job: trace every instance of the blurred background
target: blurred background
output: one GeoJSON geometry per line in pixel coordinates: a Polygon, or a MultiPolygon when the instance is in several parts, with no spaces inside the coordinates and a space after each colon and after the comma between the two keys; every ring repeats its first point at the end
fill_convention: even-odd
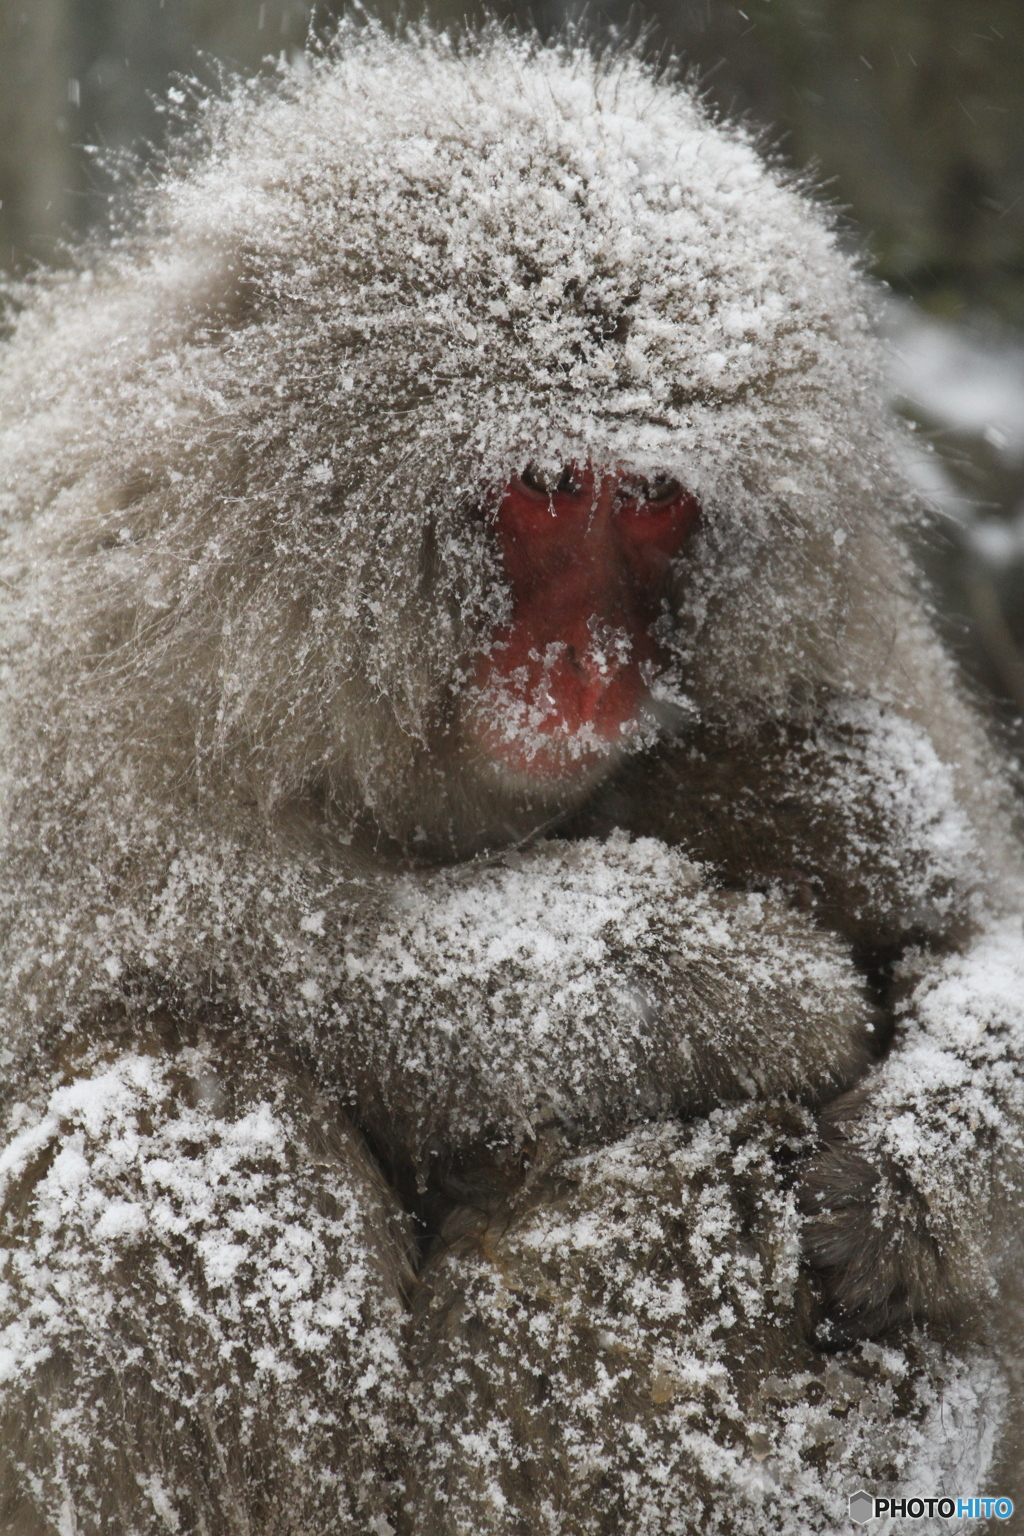
{"type": "MultiPolygon", "coordinates": [[[[934,584],[947,632],[968,670],[996,700],[998,712],[1021,746],[1024,709],[1024,0],[727,0],[652,0],[641,10],[624,0],[594,1],[584,16],[589,32],[615,38],[647,27],[650,52],[680,55],[718,110],[768,126],[770,141],[791,164],[808,168],[844,214],[844,237],[888,287],[888,323],[895,345],[891,390],[894,404],[916,425],[914,473],[944,513],[945,535],[920,553],[923,569],[934,584]]],[[[62,259],[69,239],[103,225],[109,193],[89,146],[151,153],[164,131],[160,100],[181,74],[213,79],[218,63],[250,72],[303,48],[311,25],[327,26],[343,6],[290,0],[0,0],[0,269],[14,274],[62,259]]],[[[571,14],[562,0],[496,2],[491,9],[549,33],[571,14]]],[[[467,8],[456,0],[434,0],[429,12],[440,26],[461,19],[467,8]]]]}

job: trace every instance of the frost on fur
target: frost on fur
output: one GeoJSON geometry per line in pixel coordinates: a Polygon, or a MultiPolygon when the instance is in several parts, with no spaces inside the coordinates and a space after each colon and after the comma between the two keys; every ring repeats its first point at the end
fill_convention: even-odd
{"type": "Polygon", "coordinates": [[[663,89],[629,56],[607,64],[494,36],[455,59],[438,41],[417,49],[370,34],[266,92],[243,85],[204,112],[212,149],[199,167],[174,167],[140,221],[88,283],[56,279],[23,319],[7,359],[2,400],[2,494],[12,532],[4,572],[48,631],[47,656],[61,655],[61,725],[89,743],[69,756],[81,784],[144,752],[185,752],[172,771],[205,781],[220,771],[271,807],[315,789],[348,813],[364,806],[405,839],[421,824],[436,842],[452,814],[451,791],[432,770],[451,703],[502,605],[481,522],[467,515],[529,458],[558,463],[577,456],[674,474],[701,500],[705,523],[670,632],[687,694],[700,707],[729,675],[729,692],[787,689],[793,676],[840,678],[851,664],[832,644],[842,568],[896,561],[877,496],[891,446],[870,400],[877,381],[864,290],[852,281],[824,217],[764,167],[740,130],[714,130],[686,91],[663,89]],[[724,654],[714,637],[755,625],[761,645],[724,654]],[[28,574],[54,545],[77,557],[39,581],[28,574]],[[419,595],[428,581],[436,620],[423,633],[419,595]],[[808,589],[796,611],[779,594],[808,589]]]}
{"type": "MultiPolygon", "coordinates": [[[[932,634],[901,538],[924,523],[883,410],[870,292],[838,248],[827,214],[734,126],[712,123],[694,94],[639,62],[487,31],[461,40],[365,25],[270,82],[237,82],[205,101],[109,248],[28,286],[0,362],[0,848],[0,1043],[6,1142],[0,1167],[0,1512],[16,1532],[559,1532],[834,1531],[850,1478],[913,1492],[976,1492],[991,1465],[1007,1392],[986,1320],[992,1278],[1017,1262],[997,1213],[1020,1210],[1022,885],[1009,775],[932,634]],[[515,597],[495,545],[501,496],[513,477],[571,467],[679,483],[700,513],[659,588],[642,716],[577,780],[502,771],[466,724],[483,713],[526,767],[543,759],[538,701],[479,681],[515,597]],[[829,1302],[846,1321],[829,1360],[816,1347],[829,1302]],[[800,1266],[797,1211],[820,1279],[800,1266]]],[[[569,654],[558,642],[526,657],[542,682],[569,654]]],[[[596,624],[587,643],[624,646],[622,631],[596,624]]]]}
{"type": "Polygon", "coordinates": [[[1008,1390],[1000,1370],[978,1350],[951,1358],[922,1336],[895,1350],[870,1343],[830,1358],[812,1348],[792,1323],[814,1306],[806,1275],[799,1268],[798,1220],[778,1158],[801,1143],[807,1127],[788,1105],[715,1112],[706,1121],[646,1130],[529,1182],[508,1212],[451,1223],[425,1269],[417,1303],[425,1530],[513,1532],[524,1481],[532,1484],[538,1531],[586,1536],[706,1530],[744,1536],[845,1530],[848,1492],[857,1486],[954,1489],[985,1475],[1008,1390]]]}
{"type": "Polygon", "coordinates": [[[408,1239],[389,1193],[349,1131],[321,1123],[325,1108],[272,1072],[254,1072],[235,1059],[230,1084],[194,1046],[166,1061],[143,1053],[88,1060],[38,1107],[21,1106],[0,1166],[5,1215],[0,1276],[0,1516],[6,1529],[161,1532],[192,1528],[242,1532],[262,1507],[262,1529],[363,1527],[392,1502],[400,1477],[396,1443],[409,1384],[399,1341],[405,1301],[392,1276],[405,1265],[408,1239]]]}

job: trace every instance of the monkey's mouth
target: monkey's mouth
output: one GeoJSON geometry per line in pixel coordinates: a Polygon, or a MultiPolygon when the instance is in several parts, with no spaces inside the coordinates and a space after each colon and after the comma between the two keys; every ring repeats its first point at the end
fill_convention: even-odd
{"type": "Polygon", "coordinates": [[[658,728],[649,693],[650,658],[638,656],[635,642],[624,629],[607,626],[600,635],[591,632],[582,646],[563,639],[549,643],[543,651],[516,643],[515,632],[500,633],[479,669],[470,722],[471,737],[493,767],[530,782],[586,781],[608,770],[623,753],[647,744],[658,728]]]}

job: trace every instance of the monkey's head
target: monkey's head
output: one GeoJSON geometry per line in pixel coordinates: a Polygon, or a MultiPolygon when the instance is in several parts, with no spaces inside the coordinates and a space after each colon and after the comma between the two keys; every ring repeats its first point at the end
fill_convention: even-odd
{"type": "Polygon", "coordinates": [[[574,807],[629,754],[708,711],[743,725],[890,647],[861,596],[894,566],[888,505],[892,461],[863,286],[836,245],[828,216],[778,169],[764,164],[746,129],[714,123],[691,92],[625,53],[604,57],[491,32],[463,40],[350,26],[306,65],[198,102],[160,181],[102,261],[42,286],[9,351],[2,396],[4,487],[15,530],[7,553],[36,644],[11,707],[30,720],[41,687],[60,722],[61,783],[142,785],[151,797],[181,796],[229,827],[240,803],[338,832],[362,822],[434,860],[524,836],[574,807]]]}

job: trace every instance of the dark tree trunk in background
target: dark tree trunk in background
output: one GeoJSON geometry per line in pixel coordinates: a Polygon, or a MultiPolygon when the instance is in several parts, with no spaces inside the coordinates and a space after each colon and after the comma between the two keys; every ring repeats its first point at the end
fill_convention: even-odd
{"type": "Polygon", "coordinates": [[[27,257],[48,255],[61,232],[74,220],[72,192],[77,180],[77,156],[72,146],[74,106],[69,97],[77,53],[72,42],[71,6],[67,0],[0,0],[0,270],[19,264],[27,257]]]}
{"type": "Polygon", "coordinates": [[[212,77],[216,61],[247,70],[258,68],[263,59],[302,47],[308,33],[311,5],[283,0],[0,0],[0,268],[19,268],[34,260],[60,260],[60,240],[104,224],[108,184],[83,147],[142,148],[161,139],[164,121],[155,106],[177,72],[212,77]]]}

